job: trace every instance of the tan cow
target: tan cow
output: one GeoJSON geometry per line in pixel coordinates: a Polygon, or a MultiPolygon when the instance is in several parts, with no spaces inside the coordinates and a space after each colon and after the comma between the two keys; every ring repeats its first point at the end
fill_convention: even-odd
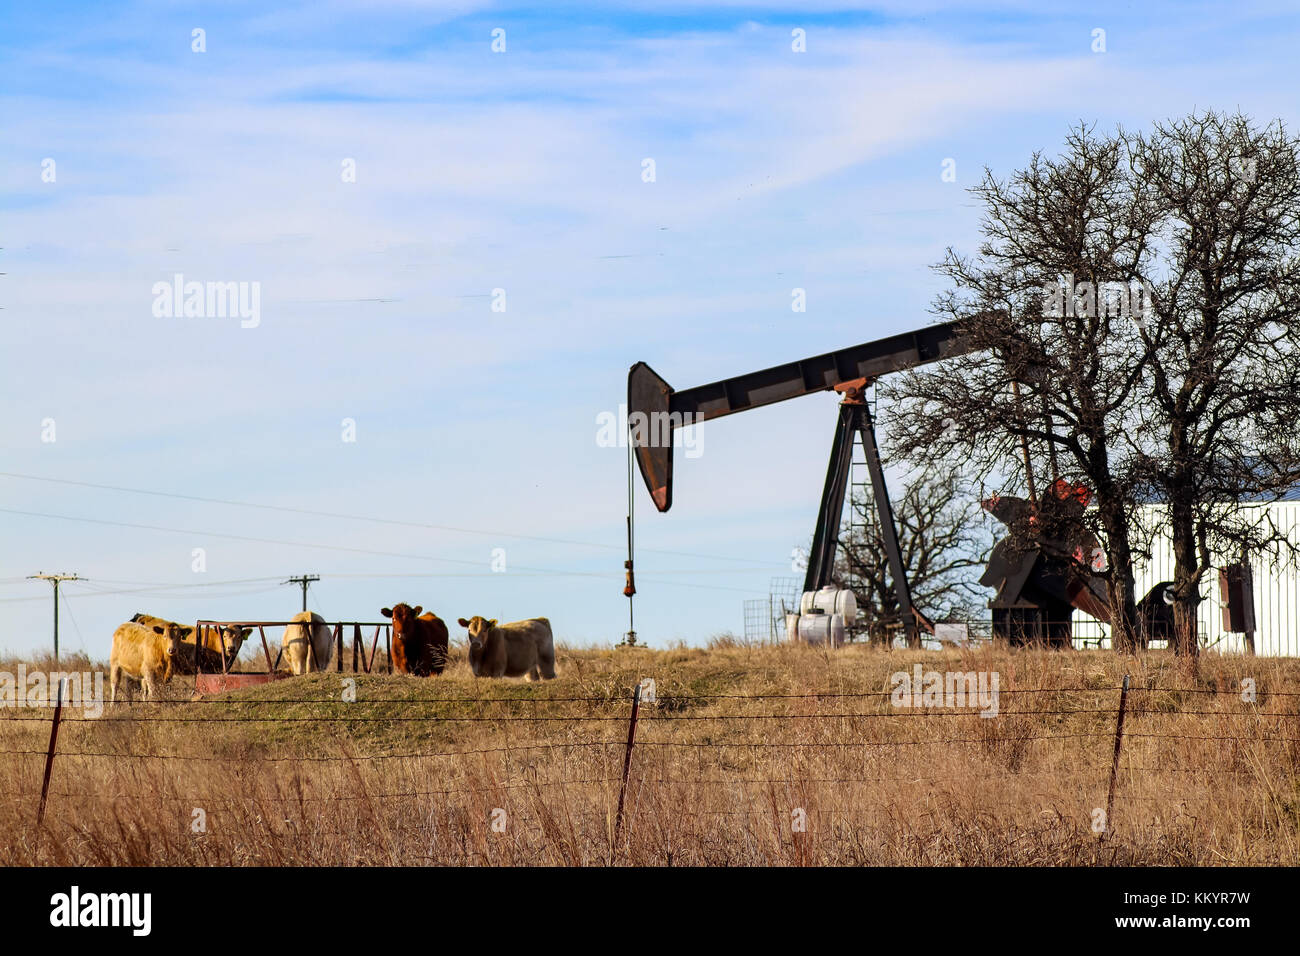
{"type": "Polygon", "coordinates": [[[304,611],[290,619],[296,623],[286,626],[282,641],[283,656],[295,676],[315,671],[325,671],[331,659],[334,642],[332,633],[322,616],[314,612],[304,611]],[[308,632],[307,622],[310,622],[310,639],[308,632]]]}
{"type": "Polygon", "coordinates": [[[175,626],[181,630],[184,647],[180,648],[181,653],[174,663],[180,673],[193,674],[196,670],[195,661],[196,653],[205,672],[218,672],[230,666],[237,657],[244,642],[251,633],[251,628],[239,628],[228,626],[220,628],[208,627],[205,633],[203,650],[196,651],[195,628],[143,613],[137,613],[131,620],[147,627],[158,626],[175,626]],[[225,658],[223,667],[223,636],[225,658]]]}
{"type": "Polygon", "coordinates": [[[194,643],[194,627],[143,613],[137,613],[131,618],[131,622],[139,623],[147,627],[175,625],[181,632],[183,642],[194,643]]]}
{"type": "Polygon", "coordinates": [[[529,619],[498,626],[497,620],[476,616],[469,620],[459,619],[458,623],[469,630],[469,657],[471,668],[475,676],[498,677],[515,677],[527,675],[530,680],[555,678],[555,654],[551,626],[546,618],[529,619]]]}
{"type": "Polygon", "coordinates": [[[142,699],[147,700],[156,697],[158,682],[165,683],[170,681],[174,667],[174,660],[180,652],[182,641],[181,628],[175,624],[146,626],[135,622],[126,622],[114,631],[110,663],[111,703],[115,704],[118,686],[123,676],[142,683],[142,699]]]}

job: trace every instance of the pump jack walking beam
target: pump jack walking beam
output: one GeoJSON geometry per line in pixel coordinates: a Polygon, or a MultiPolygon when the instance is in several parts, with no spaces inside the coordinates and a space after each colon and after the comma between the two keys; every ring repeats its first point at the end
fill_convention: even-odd
{"type": "Polygon", "coordinates": [[[677,392],[644,361],[631,367],[628,382],[628,410],[634,451],[641,474],[659,512],[669,511],[672,501],[672,429],[832,388],[859,378],[873,379],[888,373],[912,368],[971,351],[955,323],[944,323],[677,392]],[[637,431],[637,415],[645,422],[640,435],[637,431]]]}
{"type": "Polygon", "coordinates": [[[659,512],[667,512],[672,505],[674,429],[819,391],[834,389],[846,393],[840,411],[804,589],[813,590],[831,581],[855,432],[862,437],[890,567],[909,639],[914,639],[918,619],[913,610],[870,413],[861,396],[866,384],[883,374],[910,369],[974,350],[956,323],[944,323],[677,392],[643,361],[630,368],[628,383],[628,423],[632,447],[645,484],[659,512]]]}

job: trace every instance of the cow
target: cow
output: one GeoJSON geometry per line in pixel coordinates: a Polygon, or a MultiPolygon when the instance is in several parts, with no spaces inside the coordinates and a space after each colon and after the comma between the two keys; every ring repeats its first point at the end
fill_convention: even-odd
{"type": "Polygon", "coordinates": [[[422,606],[411,607],[403,602],[394,606],[381,608],[381,615],[392,620],[392,663],[397,672],[422,677],[441,674],[445,668],[448,653],[449,633],[445,622],[432,612],[422,614],[422,606]]]}
{"type": "Polygon", "coordinates": [[[209,672],[218,672],[226,669],[234,662],[244,642],[251,633],[252,628],[239,628],[228,626],[220,628],[210,627],[206,629],[203,648],[196,648],[195,628],[138,612],[131,620],[146,626],[173,626],[181,630],[184,646],[174,662],[180,673],[196,673],[195,659],[196,655],[203,670],[209,672]],[[223,637],[224,641],[224,661],[223,656],[223,637]]]}
{"type": "Polygon", "coordinates": [[[314,612],[303,611],[291,618],[292,623],[285,627],[281,645],[283,657],[287,660],[292,674],[297,676],[316,671],[325,671],[331,659],[334,642],[332,632],[322,616],[314,612]],[[308,632],[307,622],[310,622],[310,639],[308,632]]]}
{"type": "Polygon", "coordinates": [[[131,617],[131,622],[143,624],[147,627],[173,625],[181,631],[183,640],[190,643],[194,643],[194,628],[189,626],[140,612],[131,617]]]}
{"type": "Polygon", "coordinates": [[[174,663],[182,644],[182,629],[176,624],[146,626],[136,622],[128,622],[118,626],[114,633],[110,661],[110,703],[115,704],[119,684],[123,676],[142,683],[142,697],[145,701],[157,696],[157,683],[169,683],[174,670],[174,663]]]}
{"type": "Polygon", "coordinates": [[[501,625],[495,620],[476,616],[469,620],[462,618],[457,622],[469,631],[469,660],[474,676],[501,677],[516,677],[526,675],[531,680],[555,678],[555,656],[552,630],[547,618],[536,618],[501,625]]]}

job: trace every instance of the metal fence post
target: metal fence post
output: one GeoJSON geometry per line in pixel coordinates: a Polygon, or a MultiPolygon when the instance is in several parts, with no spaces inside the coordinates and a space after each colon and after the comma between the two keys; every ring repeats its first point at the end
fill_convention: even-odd
{"type": "Polygon", "coordinates": [[[1126,700],[1131,676],[1125,674],[1123,680],[1116,727],[1113,760],[1109,784],[1106,812],[1106,828],[1109,832],[1112,828],[1112,820],[1113,806],[1122,745],[1123,731],[1126,709],[1126,700]]]}
{"type": "Polygon", "coordinates": [[[53,718],[44,771],[43,782],[38,810],[37,825],[38,832],[42,828],[52,771],[52,766],[56,748],[58,732],[61,719],[62,702],[64,694],[65,679],[61,678],[59,682],[57,699],[53,718]]]}
{"type": "Polygon", "coordinates": [[[621,836],[623,821],[625,798],[630,772],[630,765],[634,745],[641,693],[641,686],[639,681],[635,688],[631,711],[623,772],[617,811],[614,838],[614,845],[611,849],[611,855],[618,844],[621,836]]]}

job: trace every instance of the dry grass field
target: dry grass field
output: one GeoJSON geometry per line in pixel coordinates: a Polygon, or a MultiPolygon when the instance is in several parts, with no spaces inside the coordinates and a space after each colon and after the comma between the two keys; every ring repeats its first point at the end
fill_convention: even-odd
{"type": "Polygon", "coordinates": [[[1104,652],[1055,653],[987,648],[946,652],[883,652],[855,645],[833,654],[802,646],[746,647],[719,640],[707,649],[561,649],[558,680],[541,684],[474,679],[461,655],[439,679],[357,674],[355,703],[343,701],[344,676],[332,671],[191,702],[192,678],[175,678],[164,701],[111,708],[95,721],[72,709],[61,726],[44,828],[35,825],[51,711],[31,708],[0,708],[0,862],[8,864],[118,865],[423,864],[526,865],[1110,865],[1300,864],[1300,661],[1207,656],[1191,671],[1160,651],[1126,660],[1104,652]],[[997,718],[944,708],[894,708],[888,696],[891,674],[920,663],[928,670],[998,672],[1001,692],[997,718]],[[632,689],[645,676],[656,680],[658,701],[641,709],[620,838],[614,835],[632,689]],[[1106,833],[1094,833],[1094,811],[1106,805],[1122,674],[1133,675],[1112,819],[1106,833]],[[1258,701],[1244,703],[1239,690],[1245,676],[1257,682],[1258,701]]]}

